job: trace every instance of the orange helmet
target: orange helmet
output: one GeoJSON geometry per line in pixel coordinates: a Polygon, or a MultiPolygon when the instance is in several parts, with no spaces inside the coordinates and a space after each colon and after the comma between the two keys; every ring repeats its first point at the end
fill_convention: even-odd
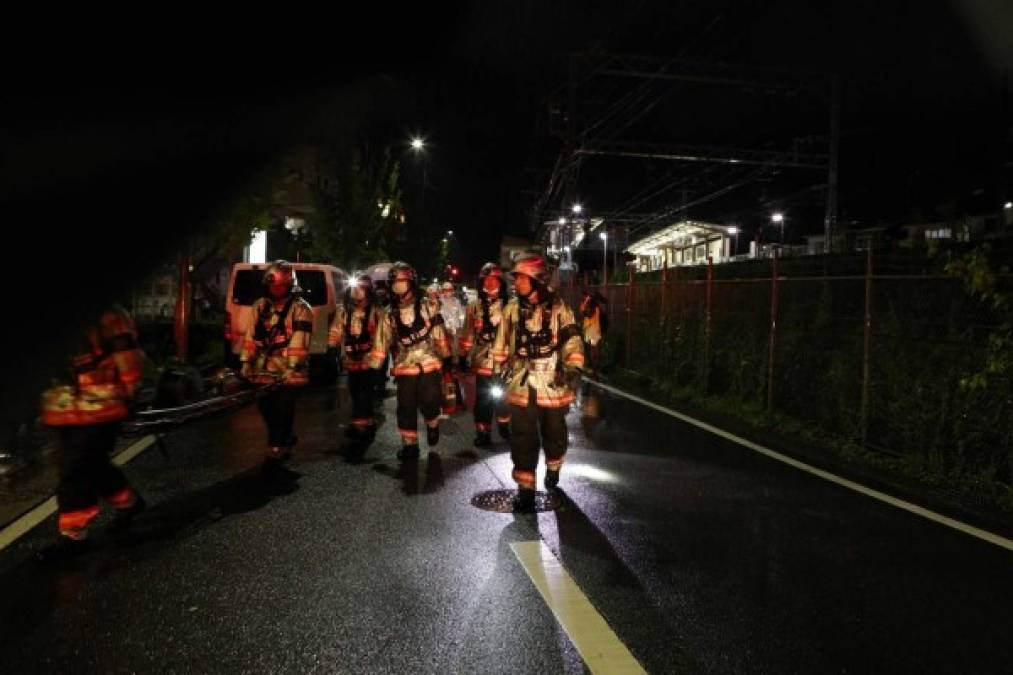
{"type": "Polygon", "coordinates": [[[283,285],[288,287],[290,293],[294,290],[298,290],[298,285],[295,271],[287,261],[281,260],[276,260],[267,267],[263,279],[264,287],[279,285],[283,285]]]}
{"type": "Polygon", "coordinates": [[[536,253],[527,253],[519,256],[515,261],[514,268],[509,272],[513,276],[520,274],[524,274],[528,276],[538,285],[548,285],[549,281],[549,272],[544,257],[536,253]]]}

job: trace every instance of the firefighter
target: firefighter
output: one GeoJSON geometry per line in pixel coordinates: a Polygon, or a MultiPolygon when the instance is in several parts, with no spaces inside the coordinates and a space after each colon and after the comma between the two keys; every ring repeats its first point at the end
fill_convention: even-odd
{"type": "Polygon", "coordinates": [[[491,434],[494,411],[500,436],[509,440],[510,413],[504,402],[501,380],[493,375],[494,364],[492,350],[507,298],[507,286],[501,267],[490,261],[481,268],[478,283],[478,297],[468,305],[459,347],[475,375],[476,399],[473,412],[476,435],[474,445],[478,447],[489,447],[492,443],[491,434]]]}
{"type": "Polygon", "coordinates": [[[439,288],[440,313],[443,318],[443,325],[448,337],[452,355],[445,359],[443,365],[443,400],[442,409],[445,416],[450,416],[457,412],[459,402],[464,402],[460,392],[460,384],[455,373],[455,368],[460,369],[457,360],[461,350],[458,342],[465,318],[465,310],[456,294],[456,290],[452,281],[444,281],[439,288]]]}
{"type": "Polygon", "coordinates": [[[544,485],[549,489],[556,488],[567,446],[566,411],[574,397],[584,359],[581,335],[571,310],[549,287],[549,277],[544,258],[534,253],[521,255],[510,273],[514,278],[516,297],[509,302],[504,310],[492,351],[497,370],[505,370],[508,403],[511,411],[511,455],[514,467],[512,476],[519,486],[516,508],[528,511],[534,504],[539,447],[544,448],[547,471],[544,485]]]}
{"type": "Polygon", "coordinates": [[[582,319],[583,339],[586,346],[589,365],[594,368],[599,368],[600,344],[603,338],[606,324],[606,318],[604,310],[605,299],[600,293],[584,288],[580,311],[582,319]]]}
{"type": "Polygon", "coordinates": [[[421,295],[415,270],[406,262],[396,262],[389,271],[389,284],[392,300],[377,330],[369,361],[371,367],[380,366],[389,350],[393,350],[393,370],[397,385],[397,425],[403,442],[397,457],[402,460],[415,460],[419,455],[417,417],[420,410],[426,423],[428,446],[435,446],[439,440],[439,428],[442,362],[450,353],[449,345],[437,304],[421,295]]]}
{"type": "Polygon", "coordinates": [[[138,345],[136,331],[131,317],[121,308],[113,308],[104,312],[97,323],[86,329],[79,349],[72,359],[70,385],[52,388],[43,395],[43,422],[55,429],[59,447],[59,485],[57,491],[59,540],[56,545],[41,552],[40,557],[45,560],[70,557],[88,549],[88,526],[100,513],[99,498],[115,507],[116,515],[111,527],[115,530],[125,529],[145,505],[145,501],[129,483],[121,470],[112,464],[110,457],[118,434],[120,422],[128,417],[141,381],[143,354],[138,345]]]}
{"type": "Polygon", "coordinates": [[[365,272],[354,275],[344,295],[344,302],[335,314],[330,327],[328,341],[329,348],[343,350],[342,364],[348,375],[348,385],[352,402],[352,415],[351,424],[346,431],[346,435],[350,440],[372,439],[375,435],[377,426],[373,416],[376,370],[369,366],[368,359],[378,327],[382,319],[382,313],[376,302],[371,278],[365,272]]]}
{"type": "Polygon", "coordinates": [[[257,300],[252,307],[253,318],[247,331],[240,354],[243,376],[257,384],[280,384],[258,400],[258,406],[268,432],[266,459],[270,467],[288,459],[297,440],[293,432],[297,392],[308,383],[308,353],[313,317],[309,304],[301,298],[294,269],[286,261],[280,260],[269,265],[263,278],[265,296],[257,300]]]}

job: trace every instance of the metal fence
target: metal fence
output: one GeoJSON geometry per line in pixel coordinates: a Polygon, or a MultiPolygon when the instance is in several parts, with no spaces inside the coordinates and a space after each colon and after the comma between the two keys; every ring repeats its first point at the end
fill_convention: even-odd
{"type": "MultiPolygon", "coordinates": [[[[609,363],[651,378],[654,384],[749,405],[755,410],[776,411],[800,421],[818,433],[851,439],[875,450],[903,457],[914,457],[947,470],[957,461],[981,465],[965,469],[994,472],[997,463],[1010,465],[1013,420],[1006,420],[1008,408],[972,398],[961,385],[961,379],[982,369],[990,334],[998,323],[990,308],[968,295],[960,280],[944,274],[940,264],[906,255],[875,255],[871,252],[855,256],[756,261],[749,264],[670,268],[652,276],[631,274],[627,283],[591,287],[607,297],[609,363]]],[[[580,288],[562,288],[562,294],[575,308],[579,305],[580,288]]]]}

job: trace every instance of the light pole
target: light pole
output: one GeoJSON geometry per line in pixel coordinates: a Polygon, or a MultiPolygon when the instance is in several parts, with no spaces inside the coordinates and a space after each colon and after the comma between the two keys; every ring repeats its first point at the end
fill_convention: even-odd
{"type": "Polygon", "coordinates": [[[731,257],[737,256],[737,240],[739,229],[737,226],[732,226],[728,228],[728,232],[733,235],[733,248],[731,257]]]}
{"type": "Polygon", "coordinates": [[[603,231],[599,235],[603,243],[603,262],[602,285],[607,285],[607,233],[603,231]]]}
{"type": "Polygon", "coordinates": [[[783,246],[784,240],[784,214],[780,212],[774,212],[771,217],[771,221],[775,224],[779,225],[780,229],[780,241],[783,246]]]}

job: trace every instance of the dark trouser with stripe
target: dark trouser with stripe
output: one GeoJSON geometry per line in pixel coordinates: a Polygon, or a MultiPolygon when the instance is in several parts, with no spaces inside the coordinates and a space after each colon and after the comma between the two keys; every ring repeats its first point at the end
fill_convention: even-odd
{"type": "Polygon", "coordinates": [[[486,432],[491,431],[494,412],[498,422],[508,422],[510,418],[509,410],[502,400],[493,397],[491,391],[494,386],[502,386],[501,378],[485,375],[476,375],[476,401],[474,407],[475,430],[486,432]]]}
{"type": "Polygon", "coordinates": [[[397,387],[397,425],[404,444],[415,444],[418,438],[417,415],[421,412],[427,424],[431,426],[438,421],[440,413],[442,373],[437,371],[418,375],[400,375],[396,377],[397,387]]]}
{"type": "Polygon", "coordinates": [[[348,383],[352,405],[352,424],[358,427],[363,427],[372,423],[376,379],[377,375],[375,370],[370,369],[348,372],[348,383]]]}
{"type": "Polygon", "coordinates": [[[59,427],[57,432],[60,451],[59,473],[60,477],[57,493],[59,516],[59,528],[63,534],[76,538],[83,538],[88,524],[99,512],[98,504],[99,496],[119,508],[126,508],[132,505],[134,497],[123,472],[111,463],[110,454],[114,449],[120,423],[115,422],[92,425],[59,427]]]}
{"type": "Polygon", "coordinates": [[[388,353],[378,370],[370,370],[374,374],[374,378],[375,395],[379,398],[384,398],[389,374],[390,358],[388,353]]]}
{"type": "Polygon", "coordinates": [[[547,468],[558,470],[562,465],[568,441],[565,417],[567,406],[556,408],[539,407],[536,403],[536,391],[529,387],[528,396],[528,404],[525,408],[511,404],[511,433],[510,437],[511,457],[514,466],[513,477],[520,488],[535,489],[540,446],[544,449],[547,468]]]}
{"type": "Polygon", "coordinates": [[[259,399],[258,404],[261,415],[267,427],[268,435],[267,445],[274,447],[290,447],[294,442],[293,432],[295,412],[295,405],[298,393],[298,389],[291,387],[282,386],[273,390],[259,399]]]}

